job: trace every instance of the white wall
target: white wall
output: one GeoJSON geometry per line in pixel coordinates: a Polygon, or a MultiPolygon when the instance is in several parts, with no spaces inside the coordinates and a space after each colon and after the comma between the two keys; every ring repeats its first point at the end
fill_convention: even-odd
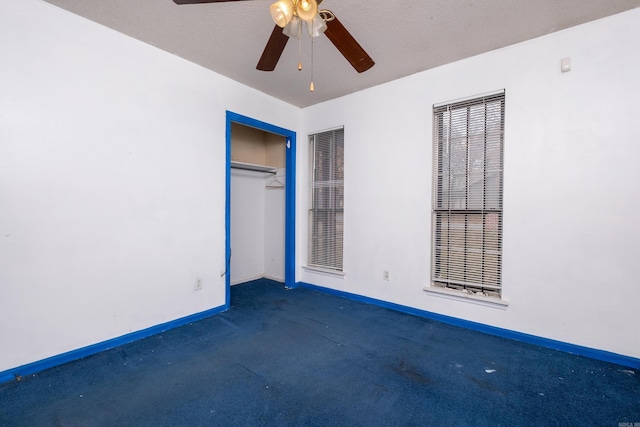
{"type": "Polygon", "coordinates": [[[0,343],[0,371],[69,351],[224,304],[225,234],[225,113],[226,109],[295,131],[299,126],[302,111],[188,62],[38,0],[0,1],[0,178],[0,343]],[[204,290],[193,291],[194,277],[204,277],[204,290]]]}
{"type": "MultiPolygon", "coordinates": [[[[640,48],[640,8],[636,10],[415,75],[303,110],[307,133],[343,125],[345,129],[345,224],[344,279],[298,270],[298,280],[494,326],[640,358],[640,336],[637,332],[639,291],[637,271],[640,235],[640,166],[640,106],[636,98],[640,91],[640,48]],[[506,119],[503,294],[509,305],[505,310],[434,296],[423,291],[430,278],[430,223],[432,167],[432,104],[506,88],[506,119]],[[570,73],[560,73],[560,59],[571,56],[573,67],[570,73]],[[391,281],[383,282],[382,269],[390,269],[391,281]]],[[[298,221],[298,264],[306,259],[307,222],[298,221]]],[[[303,184],[299,185],[298,218],[306,218],[307,202],[303,184]]],[[[298,146],[298,164],[303,166],[307,155],[306,143],[298,146]]],[[[298,167],[300,183],[307,182],[306,168],[298,167]]]]}

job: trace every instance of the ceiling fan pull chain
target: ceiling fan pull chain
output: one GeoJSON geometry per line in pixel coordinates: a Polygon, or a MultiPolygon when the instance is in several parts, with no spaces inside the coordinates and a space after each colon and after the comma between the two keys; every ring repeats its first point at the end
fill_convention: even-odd
{"type": "Polygon", "coordinates": [[[310,88],[310,92],[314,92],[313,72],[314,66],[314,41],[312,36],[311,41],[311,77],[310,88]]]}
{"type": "Polygon", "coordinates": [[[302,69],[302,62],[301,58],[302,58],[301,54],[302,48],[302,22],[303,21],[299,20],[298,31],[298,43],[299,41],[298,57],[299,61],[298,62],[298,70],[301,71],[302,69]]]}

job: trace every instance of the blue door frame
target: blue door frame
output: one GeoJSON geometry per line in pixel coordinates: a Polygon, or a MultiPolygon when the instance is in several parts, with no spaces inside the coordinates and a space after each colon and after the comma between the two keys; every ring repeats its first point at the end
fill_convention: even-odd
{"type": "Polygon", "coordinates": [[[231,237],[231,124],[236,123],[285,137],[286,142],[285,209],[285,287],[292,288],[296,286],[295,275],[295,204],[296,144],[296,132],[229,111],[226,111],[226,182],[225,223],[225,255],[227,264],[225,281],[226,287],[226,307],[230,308],[230,277],[231,237]]]}

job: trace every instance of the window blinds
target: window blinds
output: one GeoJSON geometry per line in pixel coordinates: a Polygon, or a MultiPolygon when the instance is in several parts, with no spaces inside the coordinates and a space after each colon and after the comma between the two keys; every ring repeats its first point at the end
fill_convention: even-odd
{"type": "Polygon", "coordinates": [[[309,193],[310,201],[308,266],[342,271],[343,265],[343,222],[344,200],[344,129],[337,129],[312,135],[308,138],[310,142],[309,159],[310,181],[309,193]]]}
{"type": "Polygon", "coordinates": [[[434,163],[432,277],[434,284],[447,287],[499,295],[501,286],[502,242],[503,159],[504,139],[504,92],[478,98],[434,107],[434,163]]]}

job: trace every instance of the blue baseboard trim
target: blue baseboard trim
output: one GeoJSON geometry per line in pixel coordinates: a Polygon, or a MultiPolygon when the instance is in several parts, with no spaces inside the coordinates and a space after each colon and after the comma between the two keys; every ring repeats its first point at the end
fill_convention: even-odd
{"type": "Polygon", "coordinates": [[[167,322],[101,342],[44,359],[0,372],[0,384],[11,381],[18,378],[30,375],[76,360],[157,334],[194,322],[207,318],[225,311],[229,308],[225,305],[167,322]]]}
{"type": "Polygon", "coordinates": [[[610,352],[577,345],[510,330],[439,314],[381,300],[301,282],[297,282],[295,286],[314,290],[368,304],[374,305],[409,314],[438,321],[444,323],[493,335],[577,355],[636,369],[640,369],[640,359],[610,352]]]}

